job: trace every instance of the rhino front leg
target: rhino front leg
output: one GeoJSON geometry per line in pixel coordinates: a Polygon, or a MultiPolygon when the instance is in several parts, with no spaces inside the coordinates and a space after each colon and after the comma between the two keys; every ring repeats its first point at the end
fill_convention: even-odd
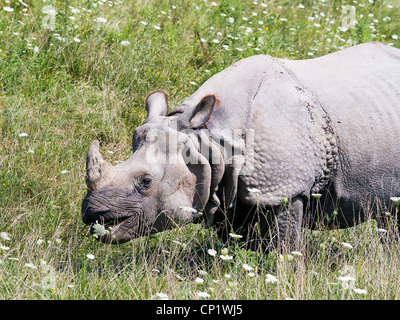
{"type": "Polygon", "coordinates": [[[302,197],[298,196],[293,198],[285,205],[274,207],[264,213],[260,219],[260,230],[263,240],[263,244],[268,250],[272,246],[278,250],[278,252],[291,252],[299,249],[300,238],[304,207],[304,200],[302,197]]]}

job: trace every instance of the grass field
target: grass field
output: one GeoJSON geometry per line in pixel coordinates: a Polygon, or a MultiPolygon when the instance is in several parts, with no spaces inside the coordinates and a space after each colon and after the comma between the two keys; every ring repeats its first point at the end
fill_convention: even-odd
{"type": "Polygon", "coordinates": [[[120,246],[108,246],[98,243],[81,221],[80,206],[86,191],[84,180],[86,152],[91,140],[101,140],[101,151],[110,163],[126,160],[131,152],[131,133],[145,118],[144,98],[151,90],[162,89],[169,93],[171,106],[175,107],[210,77],[241,58],[262,53],[293,59],[308,59],[360,43],[375,40],[400,48],[400,1],[308,1],[242,1],[236,0],[174,1],[85,1],[1,0],[0,11],[0,299],[219,299],[400,299],[400,243],[380,240],[387,235],[371,221],[347,230],[305,232],[300,252],[282,256],[275,252],[268,255],[247,251],[234,238],[222,245],[211,228],[206,230],[194,225],[138,239],[120,246]],[[224,260],[219,256],[227,250],[232,259],[224,260]]]}

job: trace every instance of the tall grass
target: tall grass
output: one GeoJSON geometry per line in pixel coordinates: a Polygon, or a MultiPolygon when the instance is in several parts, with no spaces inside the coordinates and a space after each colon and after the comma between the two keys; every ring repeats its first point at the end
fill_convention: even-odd
{"type": "Polygon", "coordinates": [[[267,1],[267,5],[260,1],[105,1],[91,2],[78,0],[57,2],[33,0],[1,2],[0,7],[0,235],[0,299],[158,299],[165,294],[171,299],[201,299],[200,291],[216,299],[395,299],[400,297],[400,248],[397,242],[380,240],[386,234],[378,232],[374,220],[346,230],[304,232],[300,253],[282,256],[273,251],[268,255],[244,250],[241,243],[233,238],[226,244],[221,244],[212,229],[206,230],[194,225],[138,239],[120,246],[107,246],[96,242],[80,220],[80,205],[86,190],[84,182],[84,159],[90,141],[97,138],[108,161],[115,163],[125,160],[131,152],[131,133],[145,118],[144,97],[152,90],[163,89],[169,92],[172,108],[177,105],[207,79],[241,58],[262,53],[293,59],[311,58],[374,39],[400,48],[399,2],[392,1],[267,1]],[[355,6],[356,28],[343,29],[344,6],[355,6]],[[42,11],[46,5],[55,10],[53,29],[46,28],[52,17],[42,11]],[[224,260],[219,256],[227,250],[232,259],[224,260]],[[214,249],[217,254],[211,255],[208,249],[214,249]]]}

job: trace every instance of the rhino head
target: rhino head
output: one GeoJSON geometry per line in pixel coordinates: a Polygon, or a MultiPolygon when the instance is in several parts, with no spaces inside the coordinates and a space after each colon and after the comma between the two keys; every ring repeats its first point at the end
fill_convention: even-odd
{"type": "Polygon", "coordinates": [[[127,161],[114,166],[104,160],[99,151],[99,143],[96,139],[90,145],[86,161],[86,174],[87,194],[82,204],[82,219],[85,224],[91,225],[90,230],[94,234],[96,224],[102,225],[105,231],[98,238],[101,242],[112,243],[124,243],[134,238],[147,235],[190,223],[198,222],[199,216],[209,199],[212,180],[211,165],[198,150],[196,134],[210,119],[217,101],[214,95],[205,96],[194,108],[177,108],[169,114],[167,95],[164,91],[155,91],[146,98],[147,117],[143,124],[136,129],[133,135],[133,154],[127,161]]]}

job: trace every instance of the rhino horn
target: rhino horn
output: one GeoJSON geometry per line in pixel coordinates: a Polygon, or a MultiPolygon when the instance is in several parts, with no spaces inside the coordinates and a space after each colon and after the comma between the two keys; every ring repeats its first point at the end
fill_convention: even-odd
{"type": "Polygon", "coordinates": [[[94,140],[91,144],[88,151],[86,161],[86,183],[89,190],[94,191],[101,188],[109,183],[114,179],[115,175],[115,169],[112,165],[105,161],[99,151],[99,140],[94,140]]]}

